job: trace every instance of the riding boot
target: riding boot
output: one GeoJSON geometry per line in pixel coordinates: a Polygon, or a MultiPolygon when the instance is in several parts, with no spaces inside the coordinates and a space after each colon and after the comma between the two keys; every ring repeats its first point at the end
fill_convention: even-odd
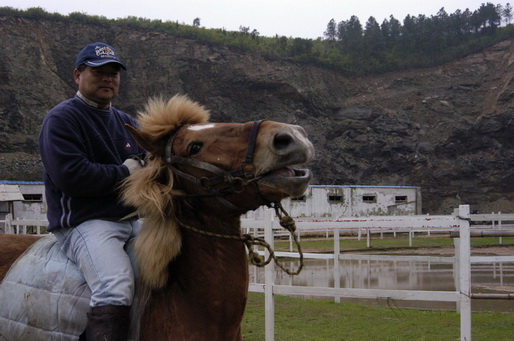
{"type": "Polygon", "coordinates": [[[107,305],[105,306],[92,307],[88,315],[88,320],[85,333],[87,341],[127,341],[130,322],[130,306],[123,306],[107,305]]]}

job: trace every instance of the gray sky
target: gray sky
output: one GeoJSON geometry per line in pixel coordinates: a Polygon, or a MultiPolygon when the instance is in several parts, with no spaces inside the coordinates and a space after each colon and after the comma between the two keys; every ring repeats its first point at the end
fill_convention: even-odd
{"type": "MultiPolygon", "coordinates": [[[[391,15],[402,22],[406,15],[414,15],[423,14],[427,16],[435,15],[443,6],[448,14],[453,13],[458,9],[464,11],[467,7],[472,11],[478,9],[485,0],[428,0],[424,1],[408,0],[247,0],[91,0],[82,1],[67,0],[0,0],[0,7],[8,6],[19,9],[26,9],[32,7],[40,7],[49,12],[68,14],[72,12],[80,12],[91,15],[99,15],[114,19],[132,16],[176,22],[191,25],[196,17],[200,18],[201,26],[208,28],[224,28],[231,31],[238,31],[240,26],[250,27],[250,30],[257,29],[261,36],[271,37],[277,35],[289,37],[314,38],[322,37],[328,23],[333,18],[337,22],[350,19],[351,15],[356,15],[364,26],[369,17],[373,15],[379,24],[391,15]]],[[[500,4],[504,6],[509,1],[489,1],[495,5],[500,4]]]]}

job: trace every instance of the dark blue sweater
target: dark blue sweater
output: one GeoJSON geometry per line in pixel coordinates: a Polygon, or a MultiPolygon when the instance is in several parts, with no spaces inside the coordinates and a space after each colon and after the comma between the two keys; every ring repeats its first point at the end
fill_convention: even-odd
{"type": "Polygon", "coordinates": [[[44,167],[44,177],[49,225],[48,231],[63,227],[73,227],[87,220],[94,219],[102,219],[117,220],[133,212],[134,208],[121,205],[118,187],[121,181],[129,175],[129,171],[122,163],[132,155],[144,152],[131,137],[124,124],[128,123],[134,126],[138,125],[131,116],[112,107],[105,110],[92,107],[79,98],[74,97],[59,104],[50,111],[44,119],[39,138],[40,152],[44,167]]]}

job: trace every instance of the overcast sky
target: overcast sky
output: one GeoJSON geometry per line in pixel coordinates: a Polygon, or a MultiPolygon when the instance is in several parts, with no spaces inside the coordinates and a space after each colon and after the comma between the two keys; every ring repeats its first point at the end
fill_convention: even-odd
{"type": "MultiPolygon", "coordinates": [[[[202,26],[208,28],[224,28],[231,31],[238,31],[240,26],[250,27],[251,32],[254,28],[263,36],[271,37],[276,35],[290,37],[313,38],[322,37],[329,21],[334,18],[336,22],[350,19],[351,15],[356,15],[364,26],[369,17],[373,15],[379,24],[391,15],[402,22],[406,15],[435,15],[443,6],[449,15],[459,9],[463,11],[467,8],[473,11],[479,8],[481,4],[489,2],[482,0],[427,0],[423,1],[411,0],[248,0],[89,0],[82,1],[67,0],[0,0],[0,7],[8,6],[19,9],[26,9],[32,7],[40,7],[49,12],[57,12],[65,15],[75,11],[91,15],[99,15],[114,19],[132,16],[170,21],[192,25],[194,19],[198,17],[202,26]]],[[[495,5],[500,4],[504,6],[508,1],[490,1],[495,5]]]]}

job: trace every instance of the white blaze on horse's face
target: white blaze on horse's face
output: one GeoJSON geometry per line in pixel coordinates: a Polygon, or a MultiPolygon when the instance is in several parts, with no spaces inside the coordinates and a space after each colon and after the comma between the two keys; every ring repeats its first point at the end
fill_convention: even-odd
{"type": "Polygon", "coordinates": [[[212,124],[197,124],[199,125],[190,126],[186,129],[193,131],[198,131],[206,129],[212,128],[216,125],[212,124]]]}

